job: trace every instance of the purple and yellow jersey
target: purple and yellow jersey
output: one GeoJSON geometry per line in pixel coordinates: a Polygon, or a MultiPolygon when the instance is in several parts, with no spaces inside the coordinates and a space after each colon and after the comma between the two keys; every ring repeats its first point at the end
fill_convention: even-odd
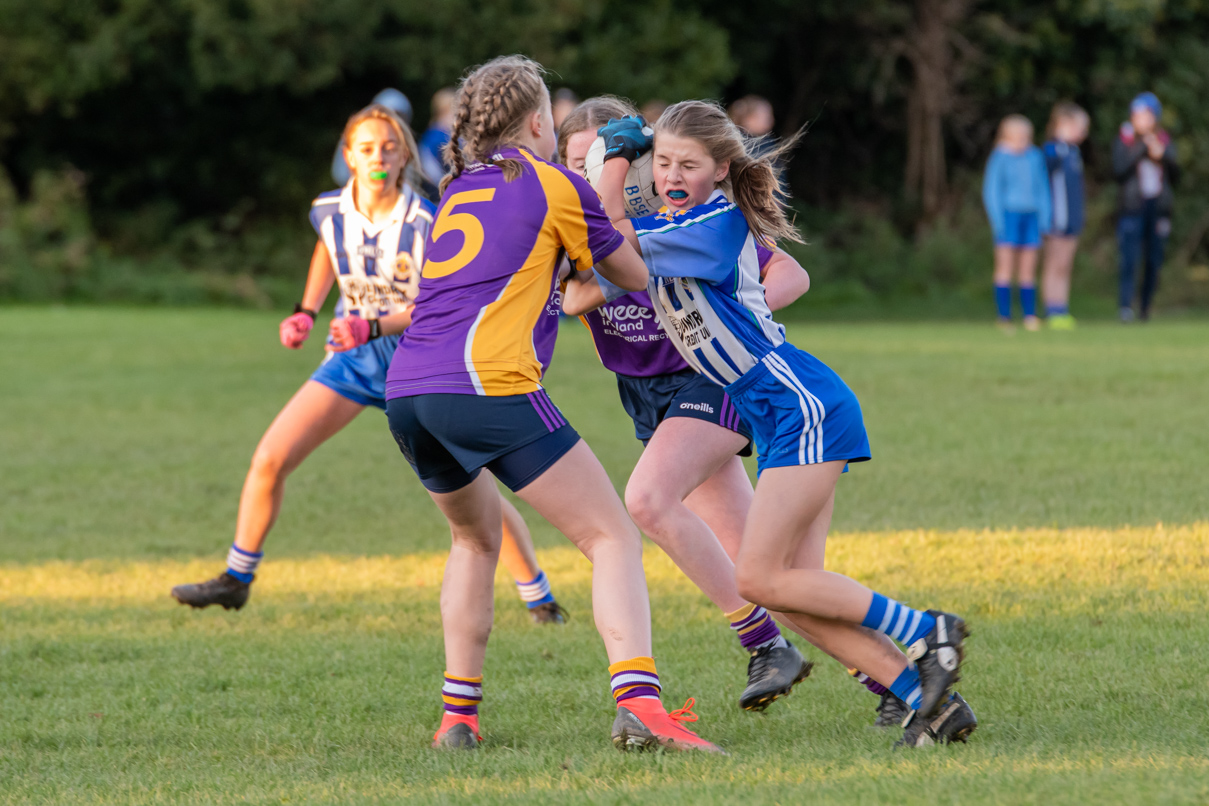
{"type": "MultiPolygon", "coordinates": [[[[613,372],[634,377],[651,377],[683,371],[690,366],[665,331],[648,292],[644,290],[625,294],[579,317],[591,333],[598,356],[605,367],[613,372]]],[[[762,273],[774,252],[757,242],[756,247],[758,265],[762,273]]]]}
{"type": "Polygon", "coordinates": [[[424,247],[433,218],[433,205],[405,185],[388,219],[376,224],[356,210],[351,181],[344,188],[322,194],[311,204],[310,221],[327,249],[341,293],[341,314],[367,318],[384,316],[406,310],[416,298],[419,268],[423,263],[424,247]]]}
{"type": "Polygon", "coordinates": [[[494,396],[528,394],[540,390],[546,339],[552,348],[553,338],[542,329],[557,327],[557,318],[547,315],[554,296],[558,262],[563,251],[584,270],[614,252],[625,240],[608,219],[595,192],[582,176],[538,158],[525,149],[507,148],[495,156],[520,160],[526,168],[515,181],[505,182],[501,169],[493,164],[473,163],[446,188],[430,233],[412,321],[400,340],[387,377],[386,399],[430,393],[451,393],[494,396]]]}

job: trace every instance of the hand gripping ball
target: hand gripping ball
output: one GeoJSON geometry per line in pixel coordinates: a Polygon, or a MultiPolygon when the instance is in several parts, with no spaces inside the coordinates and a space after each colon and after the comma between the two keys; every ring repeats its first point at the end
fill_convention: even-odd
{"type": "MultiPolygon", "coordinates": [[[[655,191],[652,166],[653,162],[653,151],[649,151],[630,164],[626,177],[624,189],[627,217],[634,218],[655,214],[665,205],[655,191]]],[[[603,138],[599,137],[593,142],[586,156],[584,168],[585,175],[591,185],[599,190],[597,186],[603,169],[606,146],[603,138]]]]}

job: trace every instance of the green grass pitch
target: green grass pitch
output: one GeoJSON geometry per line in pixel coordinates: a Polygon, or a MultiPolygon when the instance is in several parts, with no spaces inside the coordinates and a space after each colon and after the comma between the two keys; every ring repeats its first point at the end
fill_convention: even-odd
{"type": "MultiPolygon", "coordinates": [[[[1126,328],[1092,324],[1071,333],[1001,335],[989,325],[790,325],[790,338],[836,368],[861,398],[875,457],[841,479],[829,563],[891,596],[962,612],[973,626],[962,690],[982,720],[969,745],[909,752],[890,750],[895,737],[870,730],[875,699],[818,652],[813,676],[762,715],[737,708],[747,662],[722,618],[654,546],[647,553],[657,657],[669,707],[695,696],[701,734],[726,746],[729,757],[618,754],[607,741],[612,716],[603,648],[591,622],[589,568],[569,544],[525,508],[545,567],[573,620],[564,628],[535,628],[502,573],[485,676],[483,752],[439,755],[426,747],[438,719],[442,661],[437,600],[447,531],[373,409],[318,452],[295,474],[249,606],[239,613],[186,610],[166,596],[171,584],[209,577],[221,569],[246,464],[264,427],[321,356],[316,342],[296,354],[277,345],[276,316],[238,311],[0,308],[0,786],[0,804],[235,803],[1203,803],[1209,800],[1209,424],[1209,324],[1193,321],[1126,328]]],[[[621,485],[640,451],[609,375],[598,364],[582,326],[565,325],[549,380],[551,394],[621,485]]]]}

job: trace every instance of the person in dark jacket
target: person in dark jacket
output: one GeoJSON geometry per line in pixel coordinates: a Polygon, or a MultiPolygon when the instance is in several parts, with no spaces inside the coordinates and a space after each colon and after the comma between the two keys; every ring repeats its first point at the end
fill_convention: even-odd
{"type": "Polygon", "coordinates": [[[1162,106],[1152,92],[1143,92],[1131,102],[1130,120],[1122,125],[1113,147],[1113,172],[1120,187],[1117,211],[1117,234],[1120,253],[1120,316],[1123,323],[1134,319],[1135,268],[1140,254],[1144,257],[1145,270],[1142,284],[1140,318],[1147,321],[1158,284],[1166,241],[1171,231],[1170,217],[1173,204],[1173,185],[1178,177],[1175,148],[1168,133],[1159,126],[1162,106]]]}

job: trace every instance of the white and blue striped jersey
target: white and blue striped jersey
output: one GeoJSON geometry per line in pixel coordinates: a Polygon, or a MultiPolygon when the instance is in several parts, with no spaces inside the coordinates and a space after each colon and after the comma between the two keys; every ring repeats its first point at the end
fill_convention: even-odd
{"type": "Polygon", "coordinates": [[[310,221],[326,247],[340,288],[342,315],[357,315],[364,318],[384,316],[406,310],[416,297],[427,235],[433,220],[435,206],[406,185],[388,219],[376,225],[355,208],[352,180],[344,188],[321,194],[312,204],[310,221]]]}
{"type": "Polygon", "coordinates": [[[650,272],[649,295],[657,304],[654,310],[670,340],[693,368],[723,386],[734,383],[786,340],[784,328],[774,321],[765,300],[757,244],[740,209],[717,189],[707,203],[679,212],[665,208],[658,214],[632,220],[643,258],[650,272]]]}

